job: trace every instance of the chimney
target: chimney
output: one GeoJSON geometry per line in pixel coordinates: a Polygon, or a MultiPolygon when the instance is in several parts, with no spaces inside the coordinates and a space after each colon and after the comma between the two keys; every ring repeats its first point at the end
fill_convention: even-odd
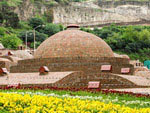
{"type": "Polygon", "coordinates": [[[8,53],[8,56],[14,55],[14,53],[10,51],[8,51],[7,55],[8,53]]]}
{"type": "Polygon", "coordinates": [[[71,24],[67,26],[67,30],[78,30],[80,28],[79,25],[75,24],[71,24]]]}

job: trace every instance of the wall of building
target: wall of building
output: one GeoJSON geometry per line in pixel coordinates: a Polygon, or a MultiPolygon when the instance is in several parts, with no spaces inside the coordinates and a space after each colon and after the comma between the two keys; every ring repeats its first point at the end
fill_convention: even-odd
{"type": "Polygon", "coordinates": [[[15,64],[17,63],[3,61],[0,61],[0,68],[5,68],[9,71],[10,71],[10,67],[13,66],[17,65],[15,64]]]}
{"type": "Polygon", "coordinates": [[[129,60],[124,58],[117,58],[113,57],[115,58],[58,58],[40,59],[35,59],[25,60],[19,61],[17,66],[12,66],[9,72],[16,73],[20,72],[18,73],[34,72],[38,72],[40,67],[43,66],[47,66],[51,72],[71,71],[84,71],[88,73],[89,72],[101,72],[101,66],[104,65],[108,64],[112,65],[112,73],[122,74],[121,73],[121,68],[125,68],[129,67],[131,70],[132,71],[128,74],[133,74],[134,69],[133,65],[129,64],[129,60]]]}

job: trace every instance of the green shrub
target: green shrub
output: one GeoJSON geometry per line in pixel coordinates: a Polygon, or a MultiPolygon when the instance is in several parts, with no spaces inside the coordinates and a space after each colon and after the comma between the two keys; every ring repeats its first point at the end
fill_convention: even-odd
{"type": "Polygon", "coordinates": [[[10,35],[7,34],[5,35],[1,38],[0,39],[1,43],[3,44],[5,48],[13,49],[17,49],[18,46],[22,44],[22,40],[19,38],[14,34],[10,34],[10,35]]]}
{"type": "MultiPolygon", "coordinates": [[[[39,48],[38,47],[41,43],[42,42],[36,41],[35,44],[35,48],[39,48]]],[[[34,42],[32,42],[30,46],[32,48],[34,48],[34,42]]]]}
{"type": "MultiPolygon", "coordinates": [[[[38,18],[30,18],[29,21],[29,26],[32,26],[30,27],[35,28],[41,25],[41,28],[42,26],[44,23],[44,21],[42,19],[38,18]]],[[[38,27],[37,29],[39,29],[38,27]]]]}
{"type": "Polygon", "coordinates": [[[44,13],[44,17],[46,18],[46,22],[51,23],[53,22],[53,17],[54,19],[53,15],[53,11],[54,10],[50,9],[48,11],[44,13]]]}
{"type": "Polygon", "coordinates": [[[28,23],[24,21],[20,21],[19,24],[19,28],[22,29],[27,29],[28,30],[32,28],[28,25],[28,23]]]}
{"type": "Polygon", "coordinates": [[[6,32],[6,28],[2,27],[0,27],[0,37],[4,36],[6,32]]]}

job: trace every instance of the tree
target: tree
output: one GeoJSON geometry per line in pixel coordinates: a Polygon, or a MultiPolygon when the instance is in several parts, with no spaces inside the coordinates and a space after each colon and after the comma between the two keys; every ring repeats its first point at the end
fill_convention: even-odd
{"type": "MultiPolygon", "coordinates": [[[[38,46],[42,43],[37,41],[36,40],[35,47],[38,48],[38,46]]],[[[30,46],[32,48],[34,48],[34,43],[32,42],[30,46]]]]}
{"type": "Polygon", "coordinates": [[[19,24],[19,19],[17,14],[13,12],[6,12],[8,13],[4,14],[3,18],[4,18],[6,22],[5,23],[6,26],[9,27],[17,28],[19,24]]]}
{"type": "MultiPolygon", "coordinates": [[[[36,41],[41,42],[43,42],[48,36],[46,34],[40,33],[36,31],[35,33],[36,39],[36,41]]],[[[27,34],[27,38],[28,42],[32,43],[34,40],[33,31],[31,30],[32,31],[28,31],[27,34]]],[[[19,36],[23,41],[25,41],[26,35],[26,31],[24,31],[20,33],[19,36]]]]}
{"type": "Polygon", "coordinates": [[[139,34],[139,40],[141,40],[146,41],[144,42],[150,41],[150,32],[146,29],[142,30],[139,34]]]}
{"type": "Polygon", "coordinates": [[[53,35],[58,32],[63,30],[63,26],[61,25],[54,24],[50,23],[51,24],[46,24],[46,26],[42,29],[39,31],[41,32],[48,35],[49,36],[53,35]]]}
{"type": "Polygon", "coordinates": [[[43,20],[39,18],[30,18],[29,20],[29,24],[32,28],[36,28],[37,26],[42,25],[44,24],[43,20]]]}
{"type": "Polygon", "coordinates": [[[9,35],[4,35],[4,37],[0,38],[1,43],[3,44],[5,48],[13,49],[17,49],[17,48],[21,43],[22,45],[22,40],[18,38],[15,34],[11,34],[9,35]]]}

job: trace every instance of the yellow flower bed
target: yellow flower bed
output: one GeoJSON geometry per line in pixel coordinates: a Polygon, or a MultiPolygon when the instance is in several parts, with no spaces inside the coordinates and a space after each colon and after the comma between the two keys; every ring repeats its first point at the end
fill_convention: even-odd
{"type": "Polygon", "coordinates": [[[29,94],[24,95],[18,94],[14,94],[0,93],[0,110],[5,110],[10,112],[11,113],[51,113],[150,113],[150,108],[140,108],[142,109],[135,108],[135,109],[127,107],[114,104],[111,103],[107,104],[104,103],[99,101],[93,100],[85,100],[69,98],[64,98],[52,97],[36,95],[32,96],[28,95],[29,94]]]}

